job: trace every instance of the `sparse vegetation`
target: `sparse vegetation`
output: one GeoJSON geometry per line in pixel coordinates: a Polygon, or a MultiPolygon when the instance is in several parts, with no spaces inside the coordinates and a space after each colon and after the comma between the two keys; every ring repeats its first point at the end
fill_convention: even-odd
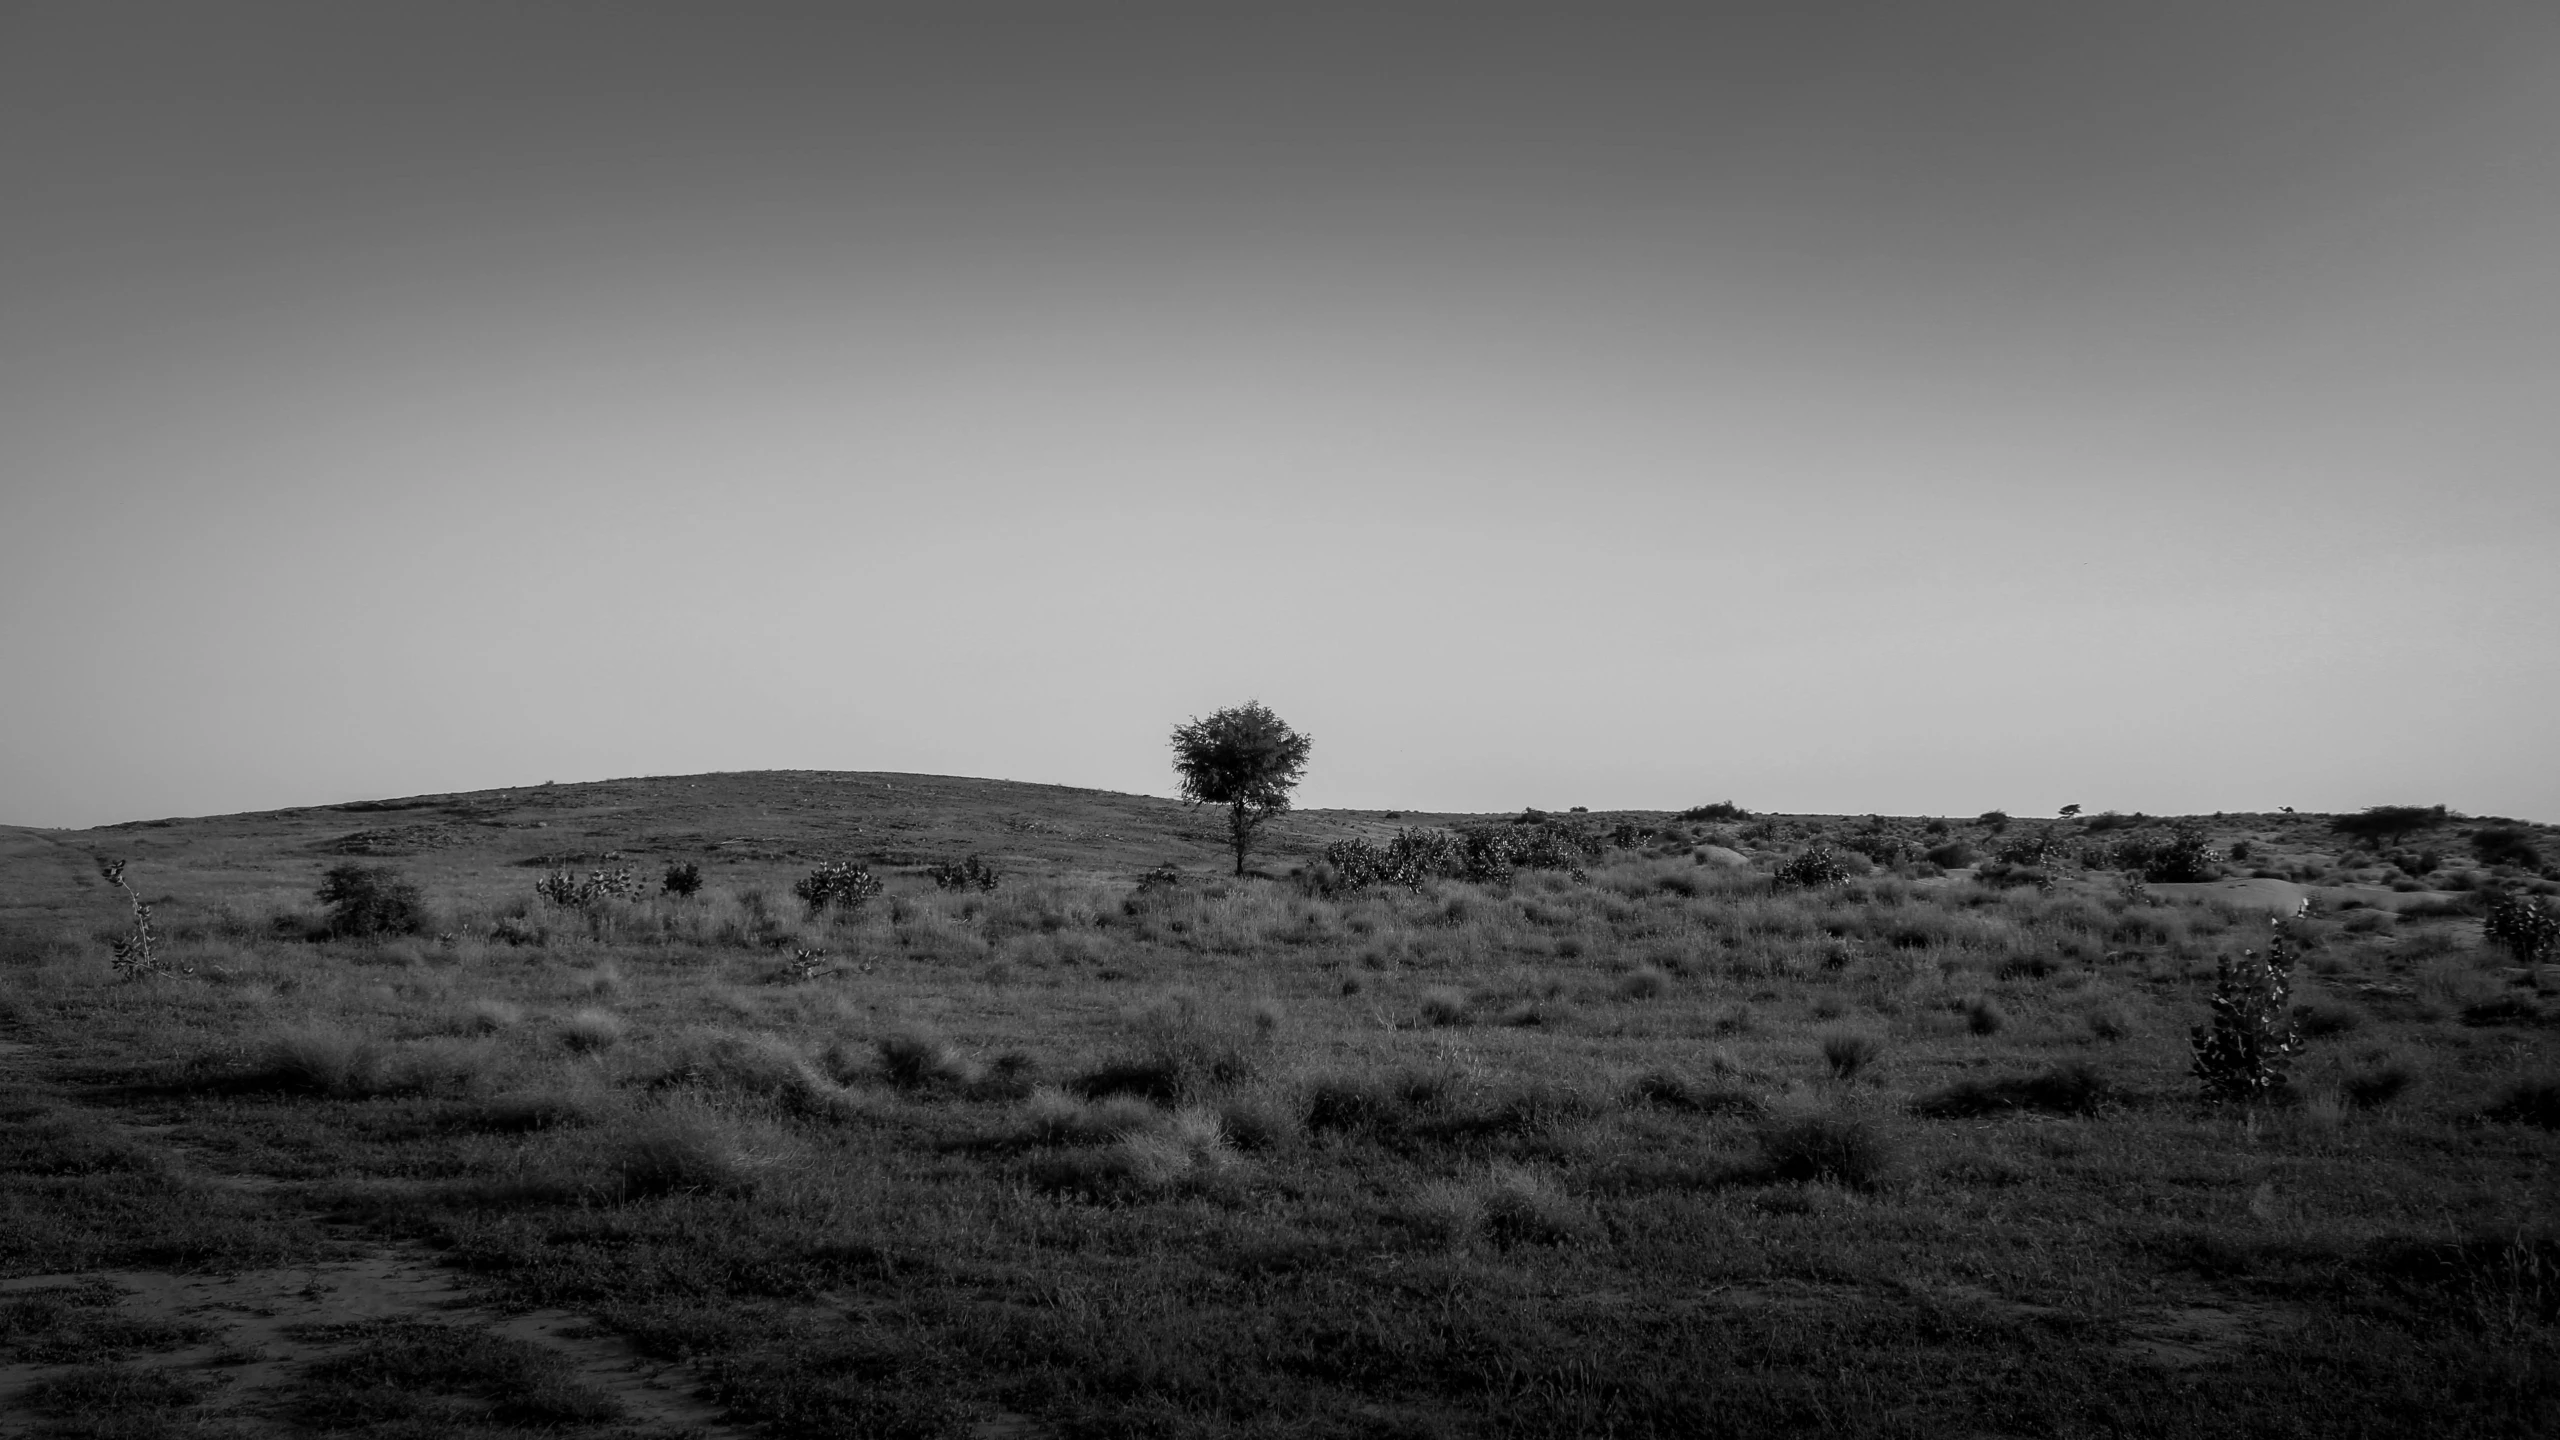
{"type": "MultiPolygon", "coordinates": [[[[149,864],[158,958],[184,983],[118,984],[96,885],[52,927],[0,925],[0,1275],[308,1266],[345,1248],[419,1245],[509,1311],[553,1309],[691,1372],[738,1427],[778,1433],[2511,1434],[2548,1430],[2551,973],[2485,932],[2495,897],[2538,899],[2526,874],[2383,900],[2388,857],[2318,817],[2121,818],[2108,841],[2191,827],[2317,893],[2272,954],[2264,914],[2083,865],[2106,818],[2017,823],[1605,812],[1420,817],[1405,870],[1348,886],[1325,847],[1393,849],[1377,814],[1306,813],[1234,875],[1178,805],[918,777],[717,777],[453,797],[462,838],[408,852],[434,932],[332,934],[308,912],[312,854],[346,829],[325,813],[130,836],[149,864]],[[526,892],[681,844],[709,857],[690,896],[659,882],[565,911],[526,892]],[[2047,885],[1985,883],[1906,847],[2070,836],[2047,885]],[[793,904],[816,857],[865,858],[862,902],[793,904]],[[935,857],[999,857],[1002,884],[944,888],[935,857]],[[1844,872],[1795,885],[1772,872],[1815,846],[1844,872]],[[2189,1097],[2249,1099],[2245,1124],[2202,1123],[2189,1097]]],[[[439,1312],[287,1339],[259,1395],[283,1424],[375,1434],[667,1431],[439,1312]]],[[[92,1288],[0,1293],[0,1363],[45,1368],[37,1425],[86,1433],[228,1433],[250,1382],[149,1389],[232,1313],[116,1321],[92,1288]]]]}

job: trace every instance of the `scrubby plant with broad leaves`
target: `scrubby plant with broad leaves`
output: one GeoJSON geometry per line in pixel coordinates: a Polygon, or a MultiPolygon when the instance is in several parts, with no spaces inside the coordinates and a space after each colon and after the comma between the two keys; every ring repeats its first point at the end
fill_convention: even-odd
{"type": "Polygon", "coordinates": [[[2284,1085],[2286,1069],[2303,1044],[2289,1002],[2295,944],[2279,920],[2265,953],[2246,949],[2236,961],[2226,956],[2219,960],[2210,1023],[2192,1028],[2192,1071],[2207,1102],[2251,1104],[2265,1100],[2284,1085]]]}
{"type": "Polygon", "coordinates": [[[1815,843],[1777,868],[1776,879],[1783,888],[1821,888],[1845,883],[1850,877],[1848,871],[1830,847],[1815,843]]]}
{"type": "Polygon", "coordinates": [[[974,854],[960,861],[939,862],[929,867],[927,873],[939,889],[947,891],[993,891],[1001,882],[1001,873],[974,854]]]}
{"type": "Polygon", "coordinates": [[[1587,824],[1538,815],[1506,823],[1470,825],[1448,830],[1426,828],[1401,830],[1384,845],[1357,838],[1334,842],[1321,853],[1325,868],[1316,878],[1317,889],[1339,893],[1388,884],[1417,888],[1430,879],[1453,879],[1492,884],[1506,883],[1521,869],[1559,870],[1579,881],[1588,878],[1584,863],[1606,850],[1610,840],[1587,824]]]}
{"type": "Polygon", "coordinates": [[[833,908],[848,914],[858,913],[867,902],[882,893],[885,885],[863,866],[840,860],[825,863],[794,884],[794,893],[813,914],[833,908]]]}
{"type": "Polygon", "coordinates": [[[2217,853],[2202,828],[2194,825],[2181,825],[2172,828],[2167,838],[2152,847],[2141,868],[2142,877],[2149,883],[2193,883],[2214,880],[2220,873],[2217,853]]]}
{"type": "Polygon", "coordinates": [[[2002,845],[1995,853],[1998,860],[2009,865],[2049,869],[2067,865],[2073,857],[2051,827],[2040,827],[2002,845]]]}
{"type": "Polygon", "coordinates": [[[544,901],[567,908],[589,908],[609,899],[636,900],[642,895],[641,884],[635,872],[627,866],[612,871],[596,870],[583,877],[568,869],[548,871],[535,882],[536,893],[544,901]]]}
{"type": "Polygon", "coordinates": [[[1682,812],[1679,818],[1686,821],[1743,821],[1751,818],[1750,812],[1728,800],[1693,807],[1682,812]]]}
{"type": "Polygon", "coordinates": [[[2547,900],[2510,893],[2490,896],[2482,930],[2485,942],[2507,949],[2520,964],[2535,965],[2549,962],[2560,953],[2560,915],[2547,900]]]}
{"type": "Polygon", "coordinates": [[[168,973],[192,974],[192,966],[179,967],[173,971],[159,956],[157,931],[154,925],[151,908],[124,880],[123,874],[128,861],[121,859],[109,860],[101,858],[98,862],[99,872],[108,884],[122,892],[129,902],[133,917],[131,934],[110,938],[109,943],[114,956],[112,964],[119,977],[130,981],[168,973]]]}
{"type": "Polygon", "coordinates": [[[327,870],[316,896],[329,909],[328,930],[334,936],[360,938],[389,934],[413,934],[425,929],[424,904],[419,888],[391,867],[343,863],[327,870]]]}
{"type": "Polygon", "coordinates": [[[661,883],[661,892],[682,899],[692,897],[702,889],[703,877],[699,863],[689,860],[677,860],[669,863],[664,870],[661,883]]]}

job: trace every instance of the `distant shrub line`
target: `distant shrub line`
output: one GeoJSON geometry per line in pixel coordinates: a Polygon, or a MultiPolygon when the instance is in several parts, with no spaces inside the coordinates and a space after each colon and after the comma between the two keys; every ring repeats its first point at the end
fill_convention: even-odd
{"type": "Polygon", "coordinates": [[[1383,846],[1359,837],[1332,843],[1322,853],[1325,870],[1319,887],[1331,891],[1357,891],[1382,884],[1417,888],[1431,879],[1453,879],[1484,883],[1504,883],[1521,869],[1561,870],[1578,880],[1587,878],[1585,863],[1598,857],[1610,843],[1586,824],[1544,817],[1507,823],[1462,826],[1451,829],[1418,828],[1401,830],[1383,846]]]}

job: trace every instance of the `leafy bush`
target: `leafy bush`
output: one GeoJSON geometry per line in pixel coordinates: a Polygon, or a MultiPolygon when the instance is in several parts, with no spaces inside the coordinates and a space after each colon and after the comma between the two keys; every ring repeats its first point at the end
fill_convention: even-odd
{"type": "Polygon", "coordinates": [[[848,914],[858,913],[865,904],[883,891],[884,885],[864,867],[844,861],[833,861],[821,865],[793,885],[794,893],[814,915],[834,906],[848,914]]]}
{"type": "Polygon", "coordinates": [[[1946,869],[1957,869],[1975,865],[1980,858],[1978,852],[1971,846],[1961,841],[1955,841],[1931,847],[1924,855],[1930,862],[1946,869]]]}
{"type": "Polygon", "coordinates": [[[2450,815],[2444,805],[2426,807],[2401,805],[2372,806],[2359,814],[2335,817],[2331,823],[2331,830],[2355,841],[2375,845],[2397,841],[2418,831],[2446,821],[2450,815]]]}
{"type": "Polygon", "coordinates": [[[1751,818],[1751,813],[1728,800],[1693,807],[1682,812],[1679,818],[1685,821],[1743,821],[1751,818]]]}
{"type": "Polygon", "coordinates": [[[2214,879],[2221,873],[2219,863],[2222,858],[2199,825],[2185,824],[2173,827],[2165,836],[2151,835],[2136,836],[2117,841],[2103,852],[2103,864],[2138,876],[2147,883],[2193,883],[2214,879]]]}
{"type": "Polygon", "coordinates": [[[2302,1044],[2289,1006],[2292,953],[2282,922],[2278,922],[2266,954],[2248,949],[2237,962],[2225,956],[2218,961],[2211,1022],[2192,1028],[2193,1072],[2207,1101],[2251,1103],[2265,1099],[2284,1083],[2284,1071],[2302,1044]]]}
{"type": "Polygon", "coordinates": [[[699,892],[703,883],[702,873],[698,863],[688,860],[669,862],[664,871],[661,887],[663,893],[687,899],[699,892]]]}
{"type": "Polygon", "coordinates": [[[2483,930],[2484,941],[2507,949],[2520,964],[2532,965],[2547,962],[2560,950],[2560,913],[2555,912],[2549,901],[2516,894],[2491,895],[2483,930]]]}
{"type": "Polygon", "coordinates": [[[2050,826],[2044,826],[2002,845],[1994,854],[2003,864],[2053,870],[2068,864],[2073,857],[2050,826]]]}
{"type": "Polygon", "coordinates": [[[2469,841],[2474,853],[2484,865],[2510,865],[2528,869],[2540,869],[2542,858],[2529,833],[2518,827],[2494,826],[2484,828],[2474,833],[2469,841]]]}
{"type": "Polygon", "coordinates": [[[329,908],[328,929],[332,935],[353,937],[418,933],[426,927],[421,890],[391,867],[344,863],[327,870],[316,897],[329,908]]]}
{"type": "Polygon", "coordinates": [[[1825,845],[1814,844],[1787,861],[1776,871],[1776,879],[1781,886],[1795,888],[1820,888],[1844,883],[1849,878],[1849,872],[1835,853],[1825,845]]]}
{"type": "Polygon", "coordinates": [[[632,868],[623,867],[610,871],[596,870],[581,878],[573,870],[561,869],[548,871],[534,883],[537,896],[547,902],[566,908],[586,909],[609,899],[633,900],[641,897],[641,883],[632,868]]]}
{"type": "Polygon", "coordinates": [[[1001,874],[977,855],[973,854],[961,861],[936,863],[928,868],[927,873],[939,889],[947,891],[960,890],[993,891],[1001,882],[1001,874]]]}

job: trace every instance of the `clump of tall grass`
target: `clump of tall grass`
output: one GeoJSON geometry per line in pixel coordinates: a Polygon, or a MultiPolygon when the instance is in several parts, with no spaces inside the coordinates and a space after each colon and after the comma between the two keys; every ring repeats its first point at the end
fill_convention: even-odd
{"type": "Polygon", "coordinates": [[[1128,1018],[1118,1051],[1074,1083],[1088,1097],[1130,1093],[1168,1104],[1204,1098],[1252,1079],[1263,1070],[1274,1044],[1280,1019],[1276,1004],[1208,1003],[1192,990],[1176,988],[1128,1018]]]}
{"type": "Polygon", "coordinates": [[[1750,1093],[1727,1086],[1703,1084],[1675,1071],[1655,1070],[1636,1077],[1627,1087],[1627,1104],[1699,1114],[1760,1115],[1763,1106],[1750,1093]]]}
{"type": "Polygon", "coordinates": [[[688,1034],[680,1040],[649,1087],[660,1090],[681,1086],[707,1092],[751,1097],[792,1113],[845,1119],[858,1112],[858,1105],[843,1087],[825,1075],[800,1050],[778,1035],[706,1031],[688,1034]]]}
{"type": "Polygon", "coordinates": [[[1166,1112],[1129,1096],[1083,1105],[1056,1091],[1039,1093],[1026,1108],[1026,1120],[1045,1127],[1052,1142],[1107,1139],[1102,1149],[1051,1151],[1033,1164],[1033,1179],[1044,1188],[1103,1198],[1161,1194],[1193,1189],[1217,1180],[1237,1163],[1220,1114],[1206,1106],[1190,1105],[1166,1112]]]}
{"type": "Polygon", "coordinates": [[[1426,989],[1421,996],[1419,1006],[1425,1024],[1447,1027],[1465,1024],[1469,1018],[1470,998],[1464,990],[1445,986],[1426,989]]]}
{"type": "Polygon", "coordinates": [[[585,1054],[600,1052],[615,1045],[623,1038],[627,1027],[621,1017],[600,1008],[586,1006],[562,1018],[555,1025],[555,1033],[563,1045],[574,1052],[585,1054]]]}
{"type": "Polygon", "coordinates": [[[1503,1249],[1526,1244],[1559,1245],[1589,1237],[1597,1229],[1590,1216],[1546,1171],[1509,1163],[1496,1163],[1482,1176],[1468,1180],[1435,1182],[1416,1193],[1412,1211],[1421,1228],[1455,1248],[1481,1238],[1503,1249]]]}
{"type": "Polygon", "coordinates": [[[1883,1043],[1871,1034],[1856,1030],[1838,1029],[1821,1034],[1818,1043],[1820,1053],[1833,1077],[1840,1080],[1850,1080],[1872,1066],[1883,1054],[1883,1043]]]}
{"type": "Polygon", "coordinates": [[[2385,1054],[2347,1071],[2340,1079],[2339,1090],[2347,1102],[2361,1109],[2375,1109],[2387,1105],[2403,1094],[2415,1082],[2416,1074],[2406,1063],[2385,1054]]]}
{"type": "Polygon", "coordinates": [[[757,1187],[757,1169],[734,1124],[711,1112],[688,1109],[661,1109],[627,1118],[607,1138],[605,1156],[612,1198],[628,1201],[678,1193],[745,1193],[757,1187]]]}
{"type": "Polygon", "coordinates": [[[874,1045],[882,1073],[893,1086],[907,1090],[966,1087],[977,1083],[985,1073],[984,1067],[940,1033],[921,1025],[909,1025],[880,1038],[874,1045]]]}

